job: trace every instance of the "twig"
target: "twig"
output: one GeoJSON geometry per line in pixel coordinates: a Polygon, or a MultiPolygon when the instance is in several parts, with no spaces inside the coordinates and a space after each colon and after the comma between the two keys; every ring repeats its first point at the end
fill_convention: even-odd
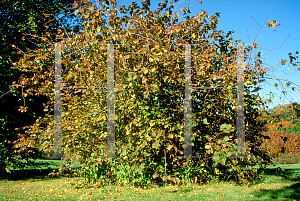
{"type": "Polygon", "coordinates": [[[23,95],[23,85],[22,87],[22,97],[24,101],[24,108],[25,106],[25,99],[23,95]]]}
{"type": "Polygon", "coordinates": [[[12,89],[10,89],[10,90],[4,93],[0,96],[0,98],[6,94],[12,91],[12,89]]]}

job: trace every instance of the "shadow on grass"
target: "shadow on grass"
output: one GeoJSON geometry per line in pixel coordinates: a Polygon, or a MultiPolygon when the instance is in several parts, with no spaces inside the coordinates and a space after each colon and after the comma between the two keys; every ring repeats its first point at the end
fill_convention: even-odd
{"type": "Polygon", "coordinates": [[[19,180],[37,179],[44,179],[46,180],[51,178],[51,177],[47,175],[53,171],[53,170],[49,168],[49,170],[40,170],[36,169],[28,170],[12,170],[11,173],[8,173],[1,176],[1,179],[14,180],[14,181],[19,180]]]}
{"type": "MultiPolygon", "coordinates": [[[[2,175],[0,175],[0,179],[14,180],[14,181],[18,180],[39,179],[47,180],[53,178],[48,174],[50,173],[58,170],[60,166],[61,160],[53,160],[39,159],[35,161],[35,166],[30,167],[26,169],[9,169],[11,173],[6,173],[2,175]]],[[[72,170],[77,169],[73,167],[71,171],[65,171],[65,174],[61,174],[60,176],[66,176],[71,177],[72,175],[72,170]]]]}
{"type": "MultiPolygon", "coordinates": [[[[295,164],[289,165],[285,164],[281,164],[273,167],[266,168],[262,169],[260,169],[260,171],[264,171],[264,174],[270,176],[282,177],[283,181],[286,182],[290,182],[295,183],[286,187],[282,187],[279,189],[271,189],[273,190],[261,189],[254,193],[256,197],[261,198],[266,196],[274,200],[283,199],[300,200],[300,182],[299,184],[300,178],[300,164],[295,164]]],[[[275,182],[274,185],[276,185],[275,182]]]]}
{"type": "Polygon", "coordinates": [[[287,165],[276,165],[275,167],[269,168],[259,169],[259,171],[264,171],[265,176],[266,175],[275,176],[279,176],[283,178],[283,179],[287,181],[298,182],[300,181],[300,164],[292,164],[294,165],[290,167],[287,165]]]}
{"type": "Polygon", "coordinates": [[[270,190],[262,189],[255,193],[255,196],[259,198],[261,197],[261,198],[266,196],[267,197],[276,200],[282,199],[286,199],[299,200],[300,198],[300,183],[296,183],[296,184],[276,190],[270,190]]]}

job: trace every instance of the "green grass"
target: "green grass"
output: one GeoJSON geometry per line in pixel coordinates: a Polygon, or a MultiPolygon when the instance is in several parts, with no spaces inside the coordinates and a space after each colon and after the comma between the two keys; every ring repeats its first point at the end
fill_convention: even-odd
{"type": "MultiPolygon", "coordinates": [[[[261,183],[249,186],[238,186],[228,182],[213,182],[209,184],[196,185],[194,184],[189,184],[182,186],[168,186],[160,188],[143,189],[131,187],[120,187],[109,185],[105,187],[91,187],[75,188],[74,184],[79,181],[83,181],[83,178],[73,177],[67,177],[51,178],[50,176],[38,175],[37,172],[28,175],[22,174],[16,174],[17,170],[13,171],[17,176],[0,180],[0,200],[73,200],[143,200],[147,201],[154,200],[218,200],[294,200],[300,200],[300,164],[278,165],[264,169],[265,174],[264,179],[261,183]]],[[[46,161],[50,163],[50,169],[45,168],[39,171],[52,171],[51,168],[55,169],[59,168],[59,160],[46,161]]],[[[74,165],[75,169],[79,165],[74,165]]],[[[43,162],[41,159],[37,162],[43,162]]],[[[30,172],[35,170],[26,170],[30,172]]]]}

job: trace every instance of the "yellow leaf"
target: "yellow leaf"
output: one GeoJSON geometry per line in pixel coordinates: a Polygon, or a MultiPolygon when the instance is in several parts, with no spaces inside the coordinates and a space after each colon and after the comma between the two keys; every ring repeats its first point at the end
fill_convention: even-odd
{"type": "Polygon", "coordinates": [[[218,168],[215,168],[215,172],[216,174],[220,174],[220,172],[218,168]]]}
{"type": "Polygon", "coordinates": [[[145,54],[146,52],[146,50],[144,48],[141,52],[141,54],[145,54]]]}
{"type": "Polygon", "coordinates": [[[275,20],[271,21],[268,21],[268,27],[276,27],[277,25],[277,21],[275,20]]]}
{"type": "Polygon", "coordinates": [[[194,34],[193,32],[192,37],[195,38],[196,36],[195,32],[194,34]]]}
{"type": "Polygon", "coordinates": [[[290,70],[290,68],[287,69],[290,70]]]}
{"type": "Polygon", "coordinates": [[[150,62],[155,61],[157,60],[158,62],[158,58],[154,57],[155,58],[150,57],[149,60],[150,62]]]}
{"type": "Polygon", "coordinates": [[[167,150],[171,150],[173,146],[169,144],[167,147],[167,150]]]}

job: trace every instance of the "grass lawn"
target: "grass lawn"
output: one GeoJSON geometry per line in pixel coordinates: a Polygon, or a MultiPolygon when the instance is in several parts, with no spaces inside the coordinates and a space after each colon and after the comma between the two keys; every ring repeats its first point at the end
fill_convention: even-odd
{"type": "MultiPolygon", "coordinates": [[[[265,169],[264,181],[258,184],[249,186],[237,186],[232,183],[226,182],[213,182],[209,184],[201,185],[197,185],[191,184],[183,186],[170,186],[158,188],[147,189],[143,189],[131,187],[120,187],[108,185],[105,187],[85,187],[77,189],[72,185],[77,181],[83,180],[83,178],[72,177],[72,178],[67,177],[53,178],[49,176],[37,176],[37,173],[19,174],[9,179],[0,179],[0,200],[36,200],[40,201],[49,200],[122,200],[187,200],[195,201],[204,200],[244,200],[300,200],[300,164],[292,164],[290,165],[278,165],[274,167],[269,167],[265,169]]],[[[51,168],[57,169],[58,161],[52,161],[51,168]]],[[[46,171],[52,172],[46,168],[39,172],[44,175],[46,171]]]]}

